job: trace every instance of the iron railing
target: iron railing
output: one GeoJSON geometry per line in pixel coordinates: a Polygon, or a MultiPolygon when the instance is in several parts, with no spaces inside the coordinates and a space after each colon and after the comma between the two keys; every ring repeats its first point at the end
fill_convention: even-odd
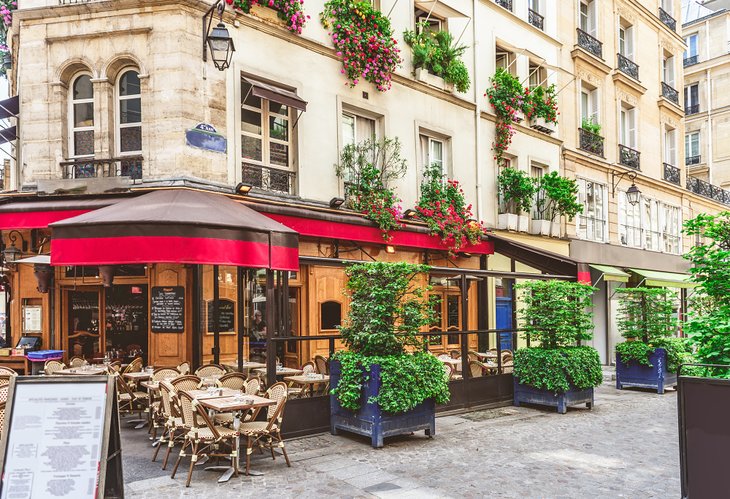
{"type": "Polygon", "coordinates": [[[631,60],[627,57],[619,53],[617,54],[618,62],[617,66],[620,71],[638,81],[639,79],[639,66],[635,62],[631,60]]]}
{"type": "Polygon", "coordinates": [[[604,156],[604,137],[579,127],[579,148],[583,150],[599,156],[604,156]]]}
{"type": "Polygon", "coordinates": [[[725,204],[730,204],[730,192],[726,190],[695,177],[687,177],[686,186],[689,191],[725,204]]]}
{"type": "Polygon", "coordinates": [[[134,180],[141,179],[143,175],[143,156],[130,156],[121,158],[101,159],[92,158],[86,159],[77,159],[60,162],[64,179],[98,178],[101,177],[128,177],[134,180]]]}
{"type": "Polygon", "coordinates": [[[531,9],[528,9],[528,20],[530,24],[543,31],[544,23],[544,16],[535,11],[531,9]]]}
{"type": "Polygon", "coordinates": [[[602,42],[597,39],[579,28],[577,28],[577,38],[578,46],[584,49],[599,58],[602,58],[602,42]]]}
{"type": "Polygon", "coordinates": [[[700,109],[698,108],[700,108],[699,104],[694,104],[686,106],[685,107],[685,114],[687,115],[691,115],[699,113],[700,109]]]}
{"type": "Polygon", "coordinates": [[[295,194],[295,172],[248,163],[243,163],[242,168],[242,182],[263,190],[268,191],[287,194],[295,194]]]}
{"type": "Polygon", "coordinates": [[[676,31],[676,21],[670,14],[666,12],[663,8],[659,7],[659,18],[663,24],[665,24],[671,31],[676,31]]]}
{"type": "Polygon", "coordinates": [[[683,67],[687,67],[698,63],[698,55],[694,55],[694,56],[685,57],[683,60],[683,67]]]}
{"type": "Polygon", "coordinates": [[[637,170],[640,170],[640,152],[627,146],[619,145],[619,163],[624,166],[637,170]]]}
{"type": "Polygon", "coordinates": [[[679,105],[679,96],[678,91],[663,81],[661,84],[662,92],[662,96],[674,103],[679,105]]]}
{"type": "Polygon", "coordinates": [[[510,11],[512,11],[512,0],[495,0],[495,3],[506,9],[510,11]]]}
{"type": "Polygon", "coordinates": [[[686,156],[685,160],[685,164],[686,166],[699,164],[701,161],[701,155],[695,155],[691,156],[686,156]]]}
{"type": "Polygon", "coordinates": [[[663,163],[663,179],[674,184],[679,185],[681,184],[681,170],[673,165],[667,163],[663,163]]]}

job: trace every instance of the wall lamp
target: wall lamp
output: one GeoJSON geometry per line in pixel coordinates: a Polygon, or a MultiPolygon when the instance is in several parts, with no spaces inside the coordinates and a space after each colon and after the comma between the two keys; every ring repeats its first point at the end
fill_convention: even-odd
{"type": "Polygon", "coordinates": [[[629,172],[617,173],[616,171],[612,171],[611,177],[612,181],[612,197],[615,197],[616,188],[624,176],[628,176],[632,183],[626,192],[627,200],[634,207],[639,201],[641,196],[641,192],[635,184],[634,181],[637,175],[633,172],[629,172]]]}
{"type": "Polygon", "coordinates": [[[410,209],[406,209],[403,215],[403,218],[406,219],[410,219],[415,217],[418,213],[416,210],[409,208],[410,209]]]}
{"type": "Polygon", "coordinates": [[[20,232],[16,230],[11,230],[8,235],[8,239],[10,242],[10,246],[3,249],[2,253],[4,261],[9,264],[14,264],[22,255],[24,253],[28,251],[28,245],[20,232]],[[19,237],[21,241],[21,249],[18,249],[15,245],[19,237]]]}
{"type": "Polygon", "coordinates": [[[252,188],[252,185],[247,183],[241,182],[237,184],[235,188],[235,192],[240,195],[248,195],[252,188]]]}
{"type": "Polygon", "coordinates": [[[344,198],[338,197],[334,197],[329,201],[329,205],[331,208],[335,208],[335,209],[340,207],[344,204],[345,200],[344,198]]]}
{"type": "Polygon", "coordinates": [[[225,4],[225,0],[217,0],[206,13],[203,17],[203,62],[207,61],[208,49],[210,49],[211,57],[217,69],[222,71],[229,67],[235,47],[228,31],[222,20],[225,4]],[[214,9],[219,15],[220,22],[211,31],[214,15],[214,9]]]}

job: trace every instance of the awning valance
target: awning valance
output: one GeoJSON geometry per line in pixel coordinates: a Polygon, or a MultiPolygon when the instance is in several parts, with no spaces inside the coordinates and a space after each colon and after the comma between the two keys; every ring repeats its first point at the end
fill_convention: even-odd
{"type": "Polygon", "coordinates": [[[48,227],[51,223],[77,216],[118,202],[120,198],[110,198],[108,199],[82,199],[50,200],[46,199],[27,201],[17,201],[0,205],[0,230],[23,229],[35,229],[48,227]]]}
{"type": "Polygon", "coordinates": [[[257,97],[266,99],[295,108],[300,111],[306,111],[307,102],[302,99],[293,91],[277,87],[263,82],[248,76],[246,76],[241,79],[252,86],[251,94],[257,97]]]}
{"type": "Polygon", "coordinates": [[[691,276],[687,274],[665,272],[632,268],[630,271],[643,278],[643,285],[646,286],[667,287],[674,288],[692,288],[698,285],[696,283],[691,281],[691,276]]]}
{"type": "Polygon", "coordinates": [[[139,197],[121,201],[111,206],[52,224],[51,265],[108,265],[154,263],[177,263],[230,265],[281,270],[298,270],[298,236],[296,232],[223,195],[185,189],[153,191],[139,197]]]}
{"type": "Polygon", "coordinates": [[[590,283],[590,274],[586,266],[567,256],[516,241],[490,232],[489,239],[494,242],[495,251],[522,263],[546,273],[552,274],[569,275],[575,275],[580,282],[590,283]]]}
{"type": "Polygon", "coordinates": [[[628,282],[631,275],[615,267],[607,265],[591,264],[590,263],[590,267],[595,270],[602,273],[605,281],[628,282]]]}

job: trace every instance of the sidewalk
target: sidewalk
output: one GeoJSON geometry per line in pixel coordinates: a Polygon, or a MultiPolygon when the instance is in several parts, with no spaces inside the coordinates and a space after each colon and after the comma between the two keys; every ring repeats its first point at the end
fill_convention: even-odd
{"type": "Polygon", "coordinates": [[[292,466],[287,468],[282,456],[275,460],[255,453],[252,468],[265,472],[265,476],[232,478],[227,484],[217,484],[218,473],[195,470],[190,489],[184,486],[186,471],[183,466],[174,480],[155,463],[150,462],[152,452],[145,430],[122,430],[126,498],[214,497],[218,499],[255,496],[298,497],[490,497],[507,498],[555,497],[578,498],[654,497],[664,498],[679,497],[679,475],[676,394],[672,390],[661,396],[654,393],[628,390],[618,391],[607,383],[597,389],[596,405],[593,411],[577,408],[562,416],[545,409],[507,407],[455,416],[437,417],[437,436],[430,440],[420,432],[413,436],[386,440],[385,449],[373,450],[366,439],[355,436],[334,436],[325,434],[286,442],[292,466]]]}

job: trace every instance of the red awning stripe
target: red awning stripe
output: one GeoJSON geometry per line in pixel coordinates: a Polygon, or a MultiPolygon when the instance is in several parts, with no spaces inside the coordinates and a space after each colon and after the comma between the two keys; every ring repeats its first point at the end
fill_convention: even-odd
{"type": "MultiPolygon", "coordinates": [[[[386,244],[378,227],[338,222],[312,219],[272,213],[264,213],[269,217],[298,232],[300,236],[319,237],[379,244],[386,244]]],[[[446,250],[446,248],[437,237],[424,233],[401,230],[391,232],[392,240],[388,244],[399,247],[408,247],[424,249],[446,250]]],[[[489,241],[483,241],[479,244],[465,246],[462,251],[477,254],[494,254],[494,248],[493,243],[489,241]]]]}
{"type": "Polygon", "coordinates": [[[298,271],[298,248],[272,247],[271,253],[275,256],[274,261],[269,262],[269,244],[225,239],[178,237],[164,237],[144,236],[139,237],[86,238],[80,239],[51,239],[51,264],[56,266],[65,265],[108,265],[162,263],[212,264],[264,268],[270,267],[275,270],[298,271]]]}
{"type": "Polygon", "coordinates": [[[6,212],[0,213],[0,230],[21,229],[30,229],[47,228],[49,224],[86,213],[93,210],[85,209],[79,209],[77,210],[30,211],[26,211],[6,212]]]}

